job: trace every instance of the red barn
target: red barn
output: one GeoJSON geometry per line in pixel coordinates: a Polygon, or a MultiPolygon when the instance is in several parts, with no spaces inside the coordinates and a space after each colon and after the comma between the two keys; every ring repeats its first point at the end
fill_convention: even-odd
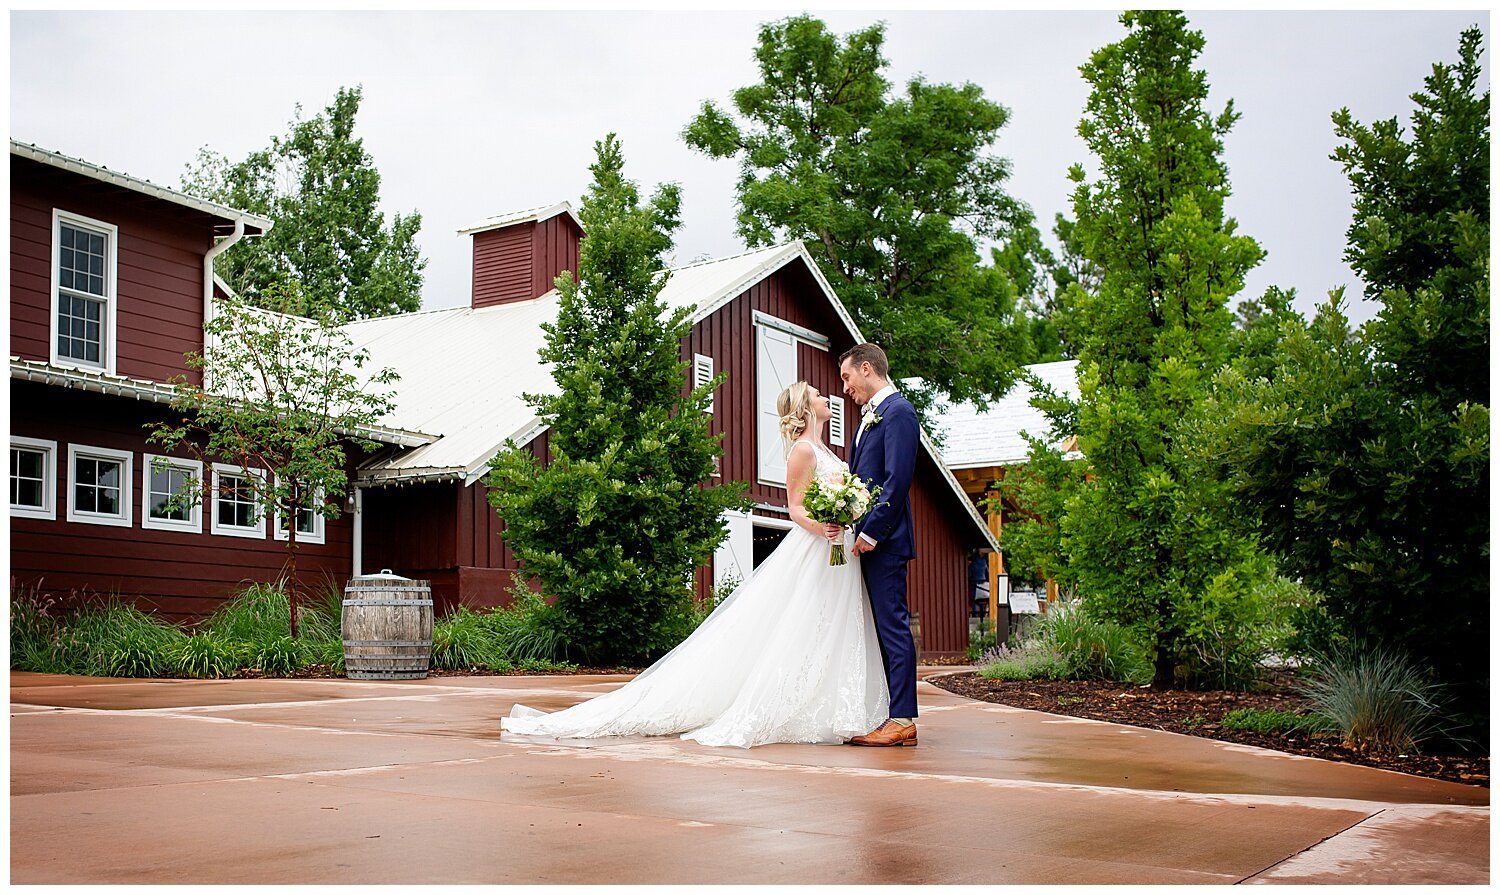
{"type": "MultiPolygon", "coordinates": [[[[244,580],[272,580],[284,561],[279,529],[234,504],[231,492],[214,488],[193,512],[166,512],[160,499],[189,475],[214,482],[256,471],[200,466],[181,455],[159,470],[142,426],[165,415],[172,376],[187,372],[182,354],[202,348],[204,312],[212,310],[212,256],[230,240],[263,233],[272,222],[70,158],[12,141],[11,564],[14,580],[63,596],[75,590],[117,595],[180,618],[205,615],[244,580]]],[[[349,514],[299,530],[299,577],[306,583],[384,568],[431,580],[440,605],[498,605],[517,565],[499,536],[504,526],[485,499],[482,477],[489,461],[511,438],[545,458],[548,433],[520,395],[554,387],[536,352],[556,309],[555,276],[576,267],[582,229],[566,203],[491,219],[462,232],[473,238],[473,289],[468,306],[354,322],[347,331],[376,364],[399,371],[398,407],[373,436],[388,446],[355,468],[349,514]]],[[[673,269],[662,297],[669,306],[692,308],[694,325],[681,350],[695,377],[729,374],[714,398],[712,429],[725,433],[721,477],[750,482],[754,510],[725,520],[730,537],[698,579],[700,595],[726,576],[746,577],[789,527],[784,467],[772,403],[785,384],[803,378],[836,399],[831,447],[848,451],[836,357],[863,338],[803,247],[794,243],[673,269]]],[[[911,565],[910,608],[920,616],[924,655],[959,654],[968,646],[966,557],[994,539],[930,443],[924,443],[912,492],[919,556],[911,565]]]]}
{"type": "MultiPolygon", "coordinates": [[[[438,600],[484,606],[498,603],[517,565],[500,535],[504,525],[488,504],[480,480],[508,438],[545,458],[547,431],[521,393],[550,391],[555,385],[536,355],[544,337],[539,325],[556,318],[557,294],[551,285],[558,273],[576,266],[582,229],[567,203],[491,219],[461,232],[474,236],[473,287],[470,306],[354,322],[347,328],[357,343],[371,352],[373,364],[400,370],[399,405],[389,421],[393,426],[440,435],[432,444],[375,458],[361,466],[356,568],[389,568],[433,581],[438,600]]],[[[698,579],[700,595],[725,576],[745,577],[791,527],[774,399],[787,384],[804,378],[830,397],[835,411],[828,440],[841,456],[852,446],[836,358],[864,339],[800,242],[673,269],[660,298],[672,309],[690,308],[694,324],[681,352],[700,382],[725,371],[728,381],[714,394],[711,430],[724,433],[721,478],[750,482],[753,511],[726,519],[730,537],[698,579]]],[[[979,546],[994,546],[989,530],[925,436],[911,495],[919,555],[911,565],[910,604],[920,618],[924,654],[961,654],[969,644],[966,559],[979,546]]]]}

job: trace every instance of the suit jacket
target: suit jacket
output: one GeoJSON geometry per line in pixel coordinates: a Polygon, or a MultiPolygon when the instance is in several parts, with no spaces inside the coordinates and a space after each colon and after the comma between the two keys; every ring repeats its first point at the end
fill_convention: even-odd
{"type": "Polygon", "coordinates": [[[886,398],[876,412],[880,420],[858,435],[852,456],[851,470],[867,483],[881,488],[874,507],[855,526],[856,533],[866,533],[877,541],[877,550],[887,551],[894,556],[911,559],[916,556],[909,497],[920,439],[918,422],[914,409],[902,395],[896,393],[886,398]]]}

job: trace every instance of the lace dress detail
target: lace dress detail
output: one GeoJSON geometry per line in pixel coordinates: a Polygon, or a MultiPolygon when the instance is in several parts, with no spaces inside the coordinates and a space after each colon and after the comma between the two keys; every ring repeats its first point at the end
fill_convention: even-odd
{"type": "MultiPolygon", "coordinates": [[[[889,700],[880,651],[857,557],[850,550],[847,566],[829,566],[829,541],[795,526],[771,555],[682,643],[623,687],[551,715],[519,704],[500,722],[507,733],[566,738],[677,734],[703,744],[748,747],[775,742],[838,743],[871,730],[885,719],[889,700]]],[[[826,448],[818,447],[814,474],[820,478],[847,470],[847,466],[826,448]]]]}

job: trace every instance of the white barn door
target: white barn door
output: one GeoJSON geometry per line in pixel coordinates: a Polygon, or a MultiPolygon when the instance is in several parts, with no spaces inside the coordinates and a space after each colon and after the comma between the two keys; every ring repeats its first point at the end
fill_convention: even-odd
{"type": "Polygon", "coordinates": [[[797,380],[797,340],[791,332],[757,324],[755,328],[756,338],[757,427],[757,479],[764,483],[784,486],[786,482],[786,461],[779,426],[780,416],[776,407],[777,398],[784,389],[797,380]]]}

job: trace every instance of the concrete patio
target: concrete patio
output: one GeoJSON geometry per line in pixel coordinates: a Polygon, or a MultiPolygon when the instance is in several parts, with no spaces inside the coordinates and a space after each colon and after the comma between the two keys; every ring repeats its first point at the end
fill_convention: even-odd
{"type": "Polygon", "coordinates": [[[921,883],[1487,883],[1489,879],[1489,790],[1188,737],[984,704],[919,684],[921,745],[914,749],[776,745],[747,750],[710,748],[672,738],[566,743],[501,736],[497,719],[516,702],[551,710],[618,686],[620,676],[446,677],[408,682],[321,680],[151,681],[11,674],[11,883],[921,883]]]}

